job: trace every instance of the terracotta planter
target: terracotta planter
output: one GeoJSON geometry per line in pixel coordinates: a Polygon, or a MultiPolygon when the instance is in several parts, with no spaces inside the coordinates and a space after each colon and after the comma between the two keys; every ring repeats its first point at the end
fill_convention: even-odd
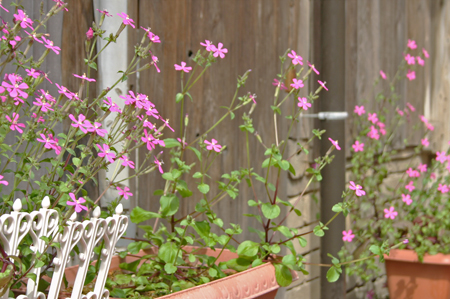
{"type": "Polygon", "coordinates": [[[450,299],[450,255],[439,254],[435,255],[425,255],[423,263],[419,263],[417,255],[413,250],[403,250],[395,249],[390,251],[390,256],[385,256],[386,262],[386,267],[388,286],[390,298],[401,299],[405,298],[412,299],[450,299]]]}
{"type": "MultiPolygon", "coordinates": [[[[241,272],[201,285],[158,298],[165,299],[175,299],[179,298],[188,299],[222,299],[220,298],[235,299],[252,298],[271,299],[275,298],[277,292],[280,287],[276,282],[274,265],[268,263],[251,269],[241,272]]],[[[111,263],[110,272],[119,269],[120,263],[131,263],[139,258],[135,256],[128,256],[122,259],[118,256],[114,256],[111,263]]],[[[66,277],[69,282],[69,287],[73,284],[78,268],[78,266],[66,268],[66,277]]],[[[225,250],[216,262],[222,262],[239,257],[236,253],[225,250]]],[[[205,254],[217,257],[220,251],[216,251],[206,248],[195,252],[199,254],[205,254]]],[[[150,253],[149,251],[142,251],[137,255],[142,256],[150,253]]],[[[298,277],[296,272],[292,272],[293,279],[297,281],[298,277]]]]}

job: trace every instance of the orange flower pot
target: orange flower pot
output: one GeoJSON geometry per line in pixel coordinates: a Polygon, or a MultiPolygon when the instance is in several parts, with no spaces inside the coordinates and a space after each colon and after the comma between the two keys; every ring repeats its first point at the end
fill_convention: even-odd
{"type": "Polygon", "coordinates": [[[450,255],[441,254],[431,255],[425,255],[422,263],[419,262],[417,255],[413,250],[406,250],[392,249],[389,256],[385,256],[386,271],[390,298],[401,299],[446,299],[450,298],[450,255]]]}
{"type": "MultiPolygon", "coordinates": [[[[276,281],[275,274],[275,268],[270,262],[262,265],[204,284],[188,289],[160,297],[160,299],[212,299],[231,298],[236,299],[251,298],[270,299],[274,299],[278,290],[280,287],[276,281]]],[[[110,272],[119,269],[120,263],[131,263],[139,258],[135,256],[128,256],[123,259],[118,256],[113,257],[111,263],[110,272]]],[[[66,277],[71,287],[72,286],[79,266],[74,266],[66,268],[66,277]]],[[[228,250],[224,250],[217,262],[223,262],[238,257],[238,255],[228,250]]],[[[220,250],[215,251],[208,248],[204,248],[195,252],[198,254],[204,254],[217,257],[220,250]]],[[[149,254],[150,252],[141,250],[137,256],[141,256],[149,254]]],[[[298,277],[296,272],[292,271],[293,279],[297,281],[298,277]]]]}

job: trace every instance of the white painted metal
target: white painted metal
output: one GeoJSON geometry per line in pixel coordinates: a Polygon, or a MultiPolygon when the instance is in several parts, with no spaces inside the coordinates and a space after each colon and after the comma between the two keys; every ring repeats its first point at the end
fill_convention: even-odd
{"type": "MultiPolygon", "coordinates": [[[[122,215],[123,208],[120,203],[115,210],[116,214],[105,219],[100,218],[100,208],[95,208],[92,219],[81,222],[75,221],[76,217],[75,212],[65,224],[59,223],[59,215],[57,211],[50,208],[50,199],[46,196],[42,202],[42,208],[31,213],[21,212],[22,206],[20,199],[14,201],[13,210],[10,214],[5,214],[0,217],[0,238],[6,253],[10,255],[19,256],[17,248],[24,237],[28,234],[33,241],[33,246],[29,247],[36,253],[44,253],[49,245],[41,237],[49,238],[61,245],[57,250],[57,254],[53,261],[55,267],[48,295],[48,299],[57,299],[59,294],[66,266],[73,248],[77,245],[80,250],[80,266],[78,270],[73,289],[70,299],[97,299],[109,297],[109,291],[104,289],[113,253],[117,242],[124,233],[128,225],[128,220],[127,216],[122,215]],[[104,244],[100,259],[101,263],[94,291],[82,296],[82,290],[90,262],[93,256],[93,250],[102,240],[104,244]],[[64,228],[60,234],[58,228],[61,224],[64,228]]],[[[30,271],[38,276],[37,283],[30,279],[28,281],[26,295],[20,295],[16,299],[46,299],[44,294],[37,291],[42,268],[36,268],[30,271]]],[[[8,299],[8,292],[1,298],[8,299]]]]}

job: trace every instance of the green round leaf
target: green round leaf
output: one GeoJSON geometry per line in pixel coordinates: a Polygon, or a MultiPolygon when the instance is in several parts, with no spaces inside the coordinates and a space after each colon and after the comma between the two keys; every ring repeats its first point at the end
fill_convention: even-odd
{"type": "Polygon", "coordinates": [[[270,203],[266,203],[262,205],[262,212],[264,216],[268,219],[273,219],[279,216],[280,212],[280,207],[277,205],[273,205],[270,203]]]}

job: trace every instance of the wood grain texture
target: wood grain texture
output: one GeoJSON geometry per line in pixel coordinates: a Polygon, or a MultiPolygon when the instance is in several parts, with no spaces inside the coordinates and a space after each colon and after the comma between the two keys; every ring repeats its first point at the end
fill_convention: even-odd
{"type": "MultiPolygon", "coordinates": [[[[174,104],[175,95],[179,90],[179,74],[174,71],[173,64],[185,61],[189,64],[191,50],[194,54],[202,47],[198,44],[208,38],[216,44],[221,41],[229,51],[225,59],[220,61],[210,69],[191,91],[194,101],[186,100],[184,112],[189,114],[189,130],[186,141],[191,141],[204,132],[223,115],[224,110],[218,107],[228,105],[234,93],[236,78],[247,70],[253,69],[245,87],[239,92],[240,97],[248,92],[256,93],[258,105],[252,115],[254,127],[263,138],[266,146],[274,142],[273,116],[269,106],[273,99],[274,88],[271,84],[280,68],[278,57],[284,53],[289,46],[307,60],[309,56],[309,22],[309,1],[198,1],[139,1],[139,18],[141,27],[152,27],[152,32],[160,36],[162,43],[154,46],[152,50],[159,59],[160,75],[153,71],[141,73],[139,82],[140,92],[148,94],[164,118],[169,118],[175,129],[179,128],[179,106],[174,104]]],[[[207,139],[215,138],[228,148],[215,160],[212,177],[246,166],[245,143],[245,135],[237,128],[242,122],[240,111],[232,121],[227,120],[221,130],[217,128],[208,134],[207,139]]],[[[225,222],[239,223],[244,227],[258,227],[257,223],[241,214],[250,212],[245,199],[255,198],[244,190],[236,200],[227,199],[218,204],[217,209],[225,222]]],[[[158,174],[151,174],[139,179],[139,206],[155,211],[159,206],[158,198],[152,195],[153,191],[163,187],[163,183],[158,174]]],[[[201,197],[197,193],[193,196],[182,200],[181,214],[192,211],[201,197]]],[[[250,151],[253,157],[263,155],[264,150],[254,137],[250,135],[250,151]]],[[[255,239],[255,235],[246,234],[238,239],[255,239]]],[[[189,151],[186,155],[188,162],[194,162],[194,157],[189,151]]],[[[286,195],[285,185],[282,184],[280,198],[286,195]]],[[[278,126],[286,126],[285,121],[279,119],[278,126]]],[[[209,194],[216,194],[217,188],[212,188],[209,194]]],[[[264,194],[263,189],[258,189],[257,194],[264,194]]],[[[298,128],[298,137],[303,132],[298,128]]],[[[140,153],[139,159],[143,158],[144,153],[140,153]]],[[[256,165],[256,158],[251,164],[256,165]]],[[[195,183],[190,188],[196,189],[195,183]]]]}

